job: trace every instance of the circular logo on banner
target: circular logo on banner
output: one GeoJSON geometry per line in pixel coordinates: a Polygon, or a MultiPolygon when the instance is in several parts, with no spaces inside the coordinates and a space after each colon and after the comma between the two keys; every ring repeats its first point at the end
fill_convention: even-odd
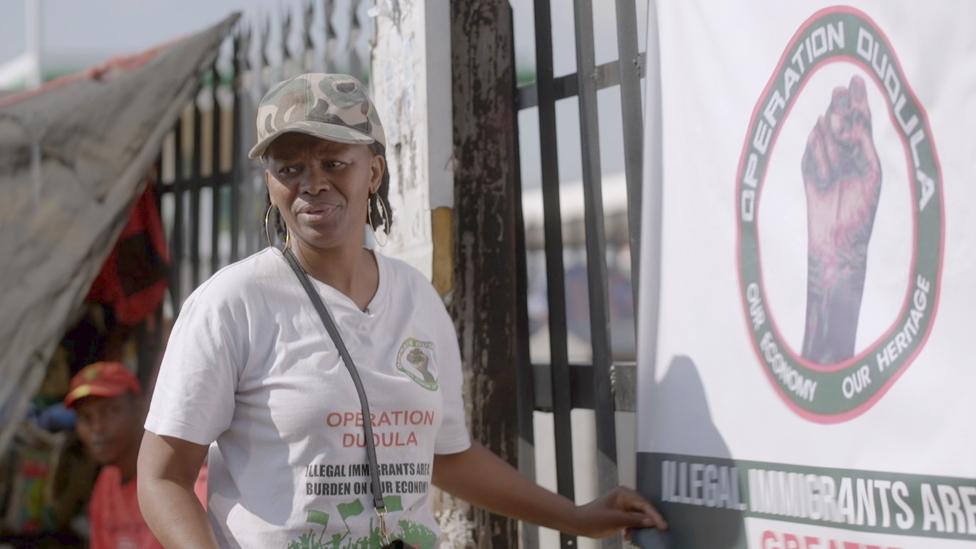
{"type": "Polygon", "coordinates": [[[736,200],[739,287],[751,341],[761,366],[784,401],[801,416],[824,424],[856,418],[879,400],[920,353],[934,322],[940,286],[944,231],[941,171],[926,112],[912,90],[890,42],[874,21],[861,11],[848,7],[833,7],[819,11],[802,24],[789,43],[753,111],[738,167],[736,200]]]}

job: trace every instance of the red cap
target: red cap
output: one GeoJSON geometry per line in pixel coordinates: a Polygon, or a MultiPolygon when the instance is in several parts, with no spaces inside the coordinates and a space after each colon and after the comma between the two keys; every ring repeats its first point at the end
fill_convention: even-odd
{"type": "Polygon", "coordinates": [[[70,408],[78,400],[89,396],[112,397],[131,392],[136,395],[142,394],[137,378],[122,364],[117,362],[96,362],[85,367],[74,376],[70,382],[69,391],[64,400],[65,406],[70,408]]]}

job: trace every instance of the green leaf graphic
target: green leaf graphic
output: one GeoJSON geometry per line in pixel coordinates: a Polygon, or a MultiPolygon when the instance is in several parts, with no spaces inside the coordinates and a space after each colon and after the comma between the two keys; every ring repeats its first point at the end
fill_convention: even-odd
{"type": "Polygon", "coordinates": [[[326,549],[326,547],[318,541],[313,533],[309,532],[300,536],[298,539],[290,542],[287,547],[289,549],[326,549]]]}
{"type": "Polygon", "coordinates": [[[429,528],[422,524],[404,520],[399,522],[401,531],[400,536],[403,541],[410,546],[422,549],[435,549],[437,542],[437,536],[429,528]]]}

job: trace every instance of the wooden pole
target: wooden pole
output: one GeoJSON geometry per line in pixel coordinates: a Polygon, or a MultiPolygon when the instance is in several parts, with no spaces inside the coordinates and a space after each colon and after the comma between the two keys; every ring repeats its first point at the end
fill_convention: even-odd
{"type": "MultiPolygon", "coordinates": [[[[519,329],[516,231],[518,188],[517,136],[515,124],[515,71],[512,41],[512,17],[507,0],[477,2],[451,0],[451,35],[455,177],[454,198],[455,260],[452,311],[461,344],[462,358],[466,367],[466,389],[472,437],[517,467],[518,424],[516,402],[516,369],[519,365],[518,340],[526,332],[519,329]]],[[[476,547],[515,547],[519,544],[517,522],[481,511],[474,512],[476,547]]]]}

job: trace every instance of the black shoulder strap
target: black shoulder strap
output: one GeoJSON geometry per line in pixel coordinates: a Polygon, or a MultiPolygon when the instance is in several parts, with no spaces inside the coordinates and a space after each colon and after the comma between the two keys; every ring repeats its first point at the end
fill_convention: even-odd
{"type": "Polygon", "coordinates": [[[366,441],[366,449],[369,466],[374,506],[379,514],[385,514],[385,505],[378,472],[376,454],[371,424],[371,417],[366,394],[356,367],[326,306],[313,286],[307,275],[290,249],[286,248],[283,252],[285,258],[306,291],[324,326],[336,346],[357,390],[363,415],[363,428],[366,441]]]}

